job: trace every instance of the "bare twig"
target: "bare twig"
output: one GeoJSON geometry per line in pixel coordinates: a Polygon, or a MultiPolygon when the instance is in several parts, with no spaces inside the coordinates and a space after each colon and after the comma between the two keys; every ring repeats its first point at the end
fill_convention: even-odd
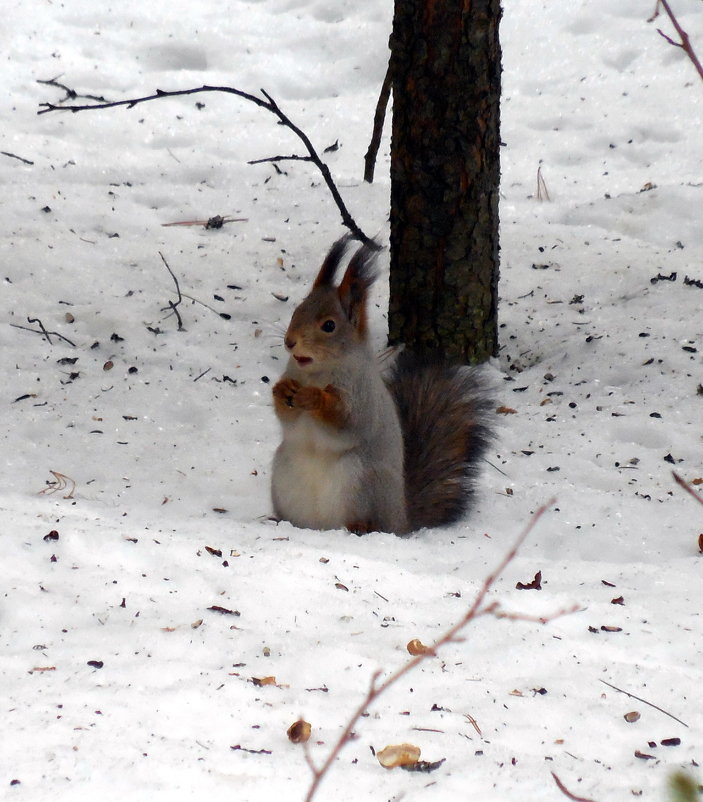
{"type": "Polygon", "coordinates": [[[568,790],[557,775],[553,772],[551,772],[553,778],[558,787],[566,797],[576,802],[593,802],[593,800],[583,797],[577,796],[568,790]]]}
{"type": "Polygon", "coordinates": [[[28,317],[28,322],[31,324],[35,323],[39,326],[39,330],[16,324],[10,324],[12,327],[39,334],[46,339],[48,343],[53,345],[51,338],[52,336],[60,338],[73,347],[77,347],[75,343],[60,333],[53,331],[51,332],[47,331],[42,322],[37,318],[32,318],[28,317]]]}
{"type": "Polygon", "coordinates": [[[28,165],[33,165],[34,163],[33,161],[29,160],[17,155],[10,152],[0,151],[1,154],[8,157],[16,159],[28,165]]]}
{"type": "Polygon", "coordinates": [[[551,203],[551,200],[544,177],[542,175],[542,167],[540,164],[537,171],[537,192],[536,194],[537,198],[540,202],[545,200],[551,203]]]}
{"type": "Polygon", "coordinates": [[[169,301],[168,303],[168,307],[164,307],[162,311],[168,308],[172,310],[176,317],[178,327],[177,331],[183,331],[182,319],[177,308],[182,301],[182,296],[178,280],[177,278],[171,269],[167,261],[161,252],[158,252],[164,264],[171,276],[175,284],[178,298],[177,302],[169,301]]]}
{"type": "Polygon", "coordinates": [[[648,21],[651,22],[658,17],[660,7],[663,7],[674,27],[680,39],[679,43],[659,29],[657,31],[668,43],[683,50],[691,61],[696,69],[702,80],[703,78],[703,67],[694,50],[687,33],[681,26],[676,16],[670,6],[668,0],[657,0],[654,12],[648,21]]]}
{"type": "Polygon", "coordinates": [[[39,491],[39,495],[49,495],[59,491],[63,491],[70,486],[70,490],[62,497],[65,499],[73,499],[76,486],[76,482],[68,476],[56,471],[50,470],[50,472],[56,480],[47,482],[47,486],[43,490],[39,491]]]}
{"type": "Polygon", "coordinates": [[[479,737],[483,737],[483,734],[477,722],[473,716],[467,713],[465,717],[471,724],[474,728],[479,736],[479,737]]]}
{"type": "Polygon", "coordinates": [[[611,688],[655,709],[674,720],[678,723],[688,728],[687,724],[672,714],[658,706],[646,700],[620,688],[606,681],[601,679],[601,682],[611,688]]]}
{"type": "Polygon", "coordinates": [[[157,89],[154,94],[142,97],[110,102],[98,102],[91,104],[64,105],[49,103],[41,103],[37,114],[43,114],[56,111],[70,111],[74,113],[91,110],[113,108],[121,106],[131,109],[140,104],[159,99],[211,92],[220,92],[234,95],[248,101],[273,114],[278,118],[280,124],[288,128],[298,137],[305,147],[309,156],[296,158],[314,163],[322,175],[340,213],[344,224],[351,232],[354,237],[370,247],[378,250],[378,245],[362,231],[350,214],[332,178],[329,168],[321,159],[309,138],[281,109],[271,96],[264,89],[260,90],[263,98],[230,86],[218,86],[205,85],[189,89],[168,91],[157,89]]]}
{"type": "Polygon", "coordinates": [[[209,230],[222,228],[226,223],[241,222],[248,222],[248,218],[236,218],[229,216],[216,215],[205,220],[199,220],[179,221],[167,223],[163,223],[161,227],[184,226],[201,226],[209,230]]]}
{"type": "Polygon", "coordinates": [[[690,486],[686,481],[675,472],[671,472],[675,481],[695,499],[699,503],[703,505],[703,500],[690,486]]]}
{"type": "Polygon", "coordinates": [[[57,78],[46,80],[37,80],[37,83],[61,89],[66,93],[65,97],[58,102],[63,103],[68,100],[84,99],[91,100],[101,103],[105,103],[109,102],[104,97],[87,94],[78,94],[71,88],[61,83],[57,80],[59,76],[55,77],[57,78]]]}
{"type": "Polygon", "coordinates": [[[374,122],[371,140],[366,154],[364,160],[365,163],[364,182],[373,183],[376,160],[380,145],[386,112],[390,96],[392,85],[392,76],[390,60],[388,66],[379,96],[374,116],[374,122]]]}
{"type": "Polygon", "coordinates": [[[32,318],[28,317],[28,322],[33,325],[35,322],[38,326],[42,335],[43,335],[49,344],[52,344],[50,333],[46,330],[41,320],[37,318],[32,318]]]}
{"type": "MultiPolygon", "coordinates": [[[[484,581],[470,607],[461,619],[451,627],[424,652],[414,657],[380,683],[381,670],[373,673],[367,694],[349,720],[342,733],[322,765],[317,769],[308,754],[306,759],[313,773],[313,779],[304,802],[311,802],[325,776],[345,745],[351,738],[353,729],[368,707],[383,693],[427,658],[435,655],[440,648],[457,640],[458,634],[473,620],[484,615],[495,615],[499,609],[498,602],[493,602],[484,606],[486,597],[506,568],[515,558],[521,546],[544,514],[555,501],[551,500],[536,511],[511,548],[502,559],[496,568],[484,581]]],[[[544,623],[572,611],[568,610],[538,620],[544,623]]],[[[515,620],[520,616],[514,615],[515,620]]]]}
{"type": "Polygon", "coordinates": [[[255,165],[265,163],[274,163],[284,161],[304,161],[311,162],[312,160],[311,156],[291,155],[285,156],[277,156],[264,158],[255,160],[251,160],[247,162],[250,165],[255,165]]]}

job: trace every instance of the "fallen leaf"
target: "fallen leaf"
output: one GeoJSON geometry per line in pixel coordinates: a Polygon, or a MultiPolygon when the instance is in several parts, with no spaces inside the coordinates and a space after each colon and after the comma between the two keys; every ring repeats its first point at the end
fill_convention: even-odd
{"type": "Polygon", "coordinates": [[[256,687],[275,685],[277,684],[275,676],[265,676],[267,677],[260,678],[252,677],[251,681],[256,687]]]}
{"type": "Polygon", "coordinates": [[[628,723],[634,723],[640,719],[640,713],[636,711],[625,713],[624,718],[628,723]]]}
{"type": "Polygon", "coordinates": [[[541,571],[538,571],[534,576],[534,578],[531,582],[527,583],[518,582],[516,585],[516,589],[525,590],[541,590],[542,588],[541,582],[542,576],[541,571]]]}
{"type": "Polygon", "coordinates": [[[513,414],[517,414],[517,410],[506,406],[499,406],[496,410],[496,414],[506,414],[504,415],[513,414]]]}
{"type": "Polygon", "coordinates": [[[418,762],[420,757],[421,752],[420,748],[411,744],[404,743],[397,745],[390,745],[378,752],[376,756],[379,762],[383,767],[388,769],[403,766],[412,765],[418,762]]]}

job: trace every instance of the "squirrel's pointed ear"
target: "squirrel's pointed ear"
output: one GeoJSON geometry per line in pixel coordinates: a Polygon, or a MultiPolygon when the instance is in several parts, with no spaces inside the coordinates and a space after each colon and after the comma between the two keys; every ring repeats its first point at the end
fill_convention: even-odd
{"type": "Polygon", "coordinates": [[[350,235],[346,235],[335,242],[327,255],[313,284],[313,288],[324,286],[331,286],[343,255],[347,248],[350,240],[350,235]]]}
{"type": "Polygon", "coordinates": [[[366,302],[368,291],[377,277],[377,272],[374,265],[378,250],[363,244],[352,257],[338,289],[339,300],[350,322],[360,335],[365,336],[367,332],[366,302]]]}

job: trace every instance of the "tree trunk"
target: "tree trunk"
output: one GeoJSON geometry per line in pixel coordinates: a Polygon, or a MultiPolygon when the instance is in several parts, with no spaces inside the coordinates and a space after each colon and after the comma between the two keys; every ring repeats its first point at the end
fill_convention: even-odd
{"type": "Polygon", "coordinates": [[[393,79],[393,110],[391,164],[391,258],[389,342],[403,342],[415,351],[431,350],[467,362],[480,362],[497,352],[497,290],[499,255],[498,234],[500,51],[498,36],[500,0],[396,0],[391,49],[391,68],[393,79]]]}

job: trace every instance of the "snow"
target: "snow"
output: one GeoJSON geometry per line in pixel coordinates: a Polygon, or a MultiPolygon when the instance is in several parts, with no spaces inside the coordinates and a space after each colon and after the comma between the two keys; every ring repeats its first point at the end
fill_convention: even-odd
{"type": "MultiPolygon", "coordinates": [[[[375,102],[385,69],[392,4],[311,0],[86,3],[13,1],[5,11],[1,149],[0,166],[3,186],[0,441],[4,462],[0,509],[0,694],[2,717],[0,784],[7,799],[252,800],[303,799],[312,778],[301,747],[288,742],[285,730],[301,715],[313,725],[310,755],[320,765],[380,669],[385,676],[405,664],[409,639],[431,643],[464,614],[478,590],[540,505],[556,498],[488,598],[527,618],[579,607],[547,624],[481,616],[453,643],[399,682],[371,707],[322,784],[318,799],[466,800],[565,799],[551,772],[576,796],[597,800],[664,799],[669,773],[701,764],[702,728],[701,507],[673,483],[672,468],[688,481],[703,477],[701,414],[703,262],[703,86],[685,55],[658,36],[649,4],[632,0],[561,3],[506,0],[503,29],[501,354],[489,369],[497,388],[498,436],[473,514],[459,525],[406,538],[298,530],[270,519],[269,465],[279,437],[269,390],[283,366],[282,332],[326,250],[344,228],[319,174],[307,163],[247,165],[248,160],[301,152],[299,142],[268,113],[229,95],[205,94],[101,112],[36,114],[38,103],[62,98],[62,91],[36,82],[55,78],[82,93],[119,99],[208,83],[269,92],[321,150],[339,140],[339,149],[324,155],[353,215],[367,233],[388,236],[388,135],[372,187],[360,181],[375,102]],[[405,741],[420,746],[423,760],[447,760],[430,775],[382,769],[370,750],[405,741]],[[162,225],[217,214],[248,218],[216,230],[162,225]],[[168,309],[177,296],[160,252],[180,282],[183,332],[168,309]],[[543,590],[516,590],[541,570],[543,590]],[[551,200],[536,198],[539,166],[551,200]],[[51,470],[76,482],[56,491],[51,470]],[[602,680],[662,708],[625,696],[602,680]]],[[[696,0],[673,3],[695,46],[703,52],[703,11],[696,0]]],[[[386,289],[379,285],[371,315],[382,346],[386,289]]]]}

